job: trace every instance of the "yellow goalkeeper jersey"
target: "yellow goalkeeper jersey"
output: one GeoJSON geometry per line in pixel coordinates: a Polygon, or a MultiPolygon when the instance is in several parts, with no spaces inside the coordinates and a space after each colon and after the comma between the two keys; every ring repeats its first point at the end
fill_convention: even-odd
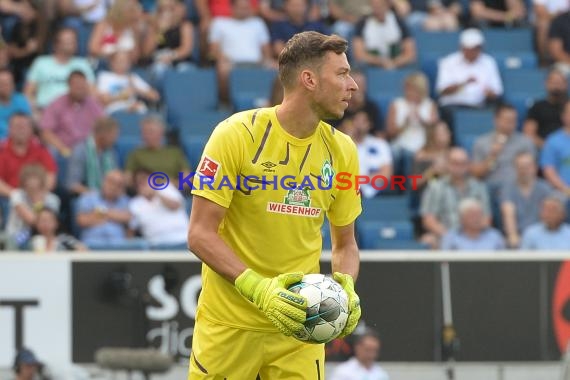
{"type": "MultiPolygon", "coordinates": [[[[282,273],[301,271],[305,273],[318,273],[322,244],[321,228],[326,214],[332,225],[345,226],[354,221],[361,212],[360,193],[352,186],[337,186],[337,174],[350,172],[352,179],[360,172],[356,147],[351,138],[322,121],[312,136],[302,139],[292,136],[281,127],[276,116],[276,107],[246,111],[235,114],[218,125],[208,141],[194,177],[192,194],[206,198],[226,208],[227,212],[219,229],[220,236],[246,265],[263,275],[272,277],[282,273]]],[[[202,291],[199,298],[197,315],[221,324],[246,329],[264,331],[277,331],[256,307],[237,292],[233,285],[204,264],[202,270],[202,291]]]]}

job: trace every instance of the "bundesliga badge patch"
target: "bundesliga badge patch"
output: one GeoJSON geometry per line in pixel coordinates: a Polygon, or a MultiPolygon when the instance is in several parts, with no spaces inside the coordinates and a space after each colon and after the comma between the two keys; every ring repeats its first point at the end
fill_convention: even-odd
{"type": "Polygon", "coordinates": [[[204,156],[198,172],[199,175],[209,177],[215,179],[217,173],[220,168],[221,170],[221,165],[217,162],[211,159],[207,156],[204,156]]]}

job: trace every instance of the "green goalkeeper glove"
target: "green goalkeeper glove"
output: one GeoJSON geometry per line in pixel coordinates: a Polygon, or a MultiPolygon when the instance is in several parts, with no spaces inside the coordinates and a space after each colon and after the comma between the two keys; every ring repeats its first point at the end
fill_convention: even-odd
{"type": "Polygon", "coordinates": [[[339,336],[341,338],[351,334],[353,332],[357,325],[361,316],[361,312],[360,301],[359,297],[354,289],[354,281],[351,275],[335,272],[333,275],[334,280],[336,280],[343,288],[346,292],[348,296],[348,309],[349,314],[347,322],[345,327],[339,336]]]}
{"type": "Polygon", "coordinates": [[[266,316],[284,335],[289,336],[299,333],[303,330],[306,319],[307,299],[297,294],[291,292],[287,290],[289,286],[300,281],[303,277],[303,273],[299,272],[295,273],[282,274],[273,278],[266,278],[260,275],[251,269],[247,269],[239,276],[235,279],[235,286],[240,294],[256,305],[266,316]]]}

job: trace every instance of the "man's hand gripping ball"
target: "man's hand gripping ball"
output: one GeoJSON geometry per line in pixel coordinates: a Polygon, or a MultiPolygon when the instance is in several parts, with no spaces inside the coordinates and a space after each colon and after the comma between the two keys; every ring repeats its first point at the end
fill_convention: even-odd
{"type": "Polygon", "coordinates": [[[345,327],[341,333],[338,337],[341,338],[351,334],[354,330],[358,324],[361,314],[360,300],[354,289],[354,281],[351,275],[335,272],[333,275],[333,279],[339,283],[344,289],[348,296],[348,309],[349,314],[347,322],[345,327]]]}
{"type": "Polygon", "coordinates": [[[287,290],[291,285],[300,281],[303,277],[303,273],[299,272],[283,274],[273,278],[267,278],[260,275],[251,269],[246,269],[235,281],[235,286],[240,294],[257,306],[266,316],[284,335],[289,336],[300,333],[303,329],[306,319],[307,299],[297,294],[291,292],[287,290]]]}

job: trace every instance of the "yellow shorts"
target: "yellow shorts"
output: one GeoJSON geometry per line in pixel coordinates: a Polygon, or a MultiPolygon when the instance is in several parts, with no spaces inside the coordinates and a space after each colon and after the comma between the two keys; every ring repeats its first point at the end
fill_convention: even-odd
{"type": "Polygon", "coordinates": [[[280,333],[268,333],[238,329],[216,324],[201,317],[195,324],[190,360],[188,380],[216,379],[223,380],[324,380],[324,344],[306,344],[291,337],[287,337],[280,333]]]}

